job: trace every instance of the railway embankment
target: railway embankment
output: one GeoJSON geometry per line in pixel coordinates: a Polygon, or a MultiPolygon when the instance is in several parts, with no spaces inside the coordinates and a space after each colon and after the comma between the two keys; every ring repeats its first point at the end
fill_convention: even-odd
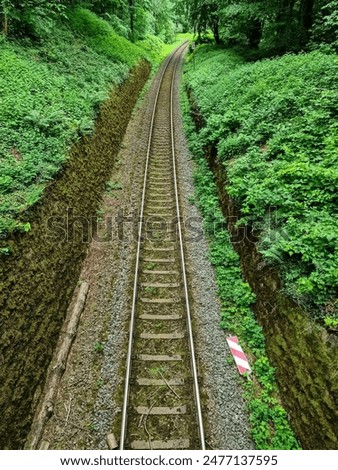
{"type": "Polygon", "coordinates": [[[150,65],[145,61],[133,69],[126,81],[112,92],[108,100],[101,108],[93,136],[84,138],[72,147],[69,159],[56,180],[49,184],[42,199],[25,216],[31,227],[28,233],[15,233],[5,241],[11,250],[10,256],[2,256],[0,268],[1,290],[1,364],[0,373],[1,391],[0,406],[1,410],[0,441],[1,448],[21,448],[30,426],[34,411],[44,380],[73,291],[77,284],[82,262],[95,229],[96,213],[105,189],[105,184],[113,171],[120,145],[136,101],[150,73],[150,65]]]}
{"type": "MultiPolygon", "coordinates": [[[[259,335],[255,337],[253,325],[246,314],[251,304],[256,320],[263,329],[267,354],[275,371],[271,371],[271,377],[257,377],[264,387],[276,376],[282,401],[296,435],[303,447],[310,449],[337,449],[337,384],[338,344],[336,327],[336,278],[326,274],[335,272],[336,262],[334,257],[336,236],[334,216],[336,200],[329,183],[322,184],[322,178],[335,179],[334,154],[327,135],[334,131],[334,113],[331,109],[331,101],[320,100],[313,90],[319,89],[323,97],[334,79],[335,58],[314,53],[249,64],[234,52],[205,46],[197,50],[195,59],[187,66],[185,80],[190,102],[190,113],[195,123],[188,130],[192,152],[200,164],[196,180],[205,192],[215,183],[217,191],[201,195],[200,203],[208,217],[207,224],[215,223],[216,231],[221,218],[227,226],[231,241],[239,257],[242,275],[250,288],[242,291],[247,296],[233,295],[225,287],[232,282],[225,276],[219,278],[220,291],[224,297],[223,325],[235,329],[255,355],[260,350],[259,335]],[[315,128],[323,113],[327,116],[325,123],[327,132],[323,133],[323,124],[315,128]],[[221,208],[223,216],[212,215],[212,207],[221,208]],[[248,320],[251,327],[248,331],[245,325],[248,320]]],[[[225,254],[229,274],[235,258],[225,254]]],[[[220,251],[213,255],[217,267],[222,259],[220,251]]],[[[254,365],[255,372],[259,375],[264,371],[254,365]]]]}

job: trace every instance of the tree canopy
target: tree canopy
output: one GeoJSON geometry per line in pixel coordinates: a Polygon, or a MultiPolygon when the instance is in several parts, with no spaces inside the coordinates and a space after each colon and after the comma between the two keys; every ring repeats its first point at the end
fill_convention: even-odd
{"type": "Polygon", "coordinates": [[[34,36],[42,28],[46,28],[49,20],[58,17],[67,17],[67,8],[79,5],[89,9],[108,20],[114,27],[117,33],[133,40],[141,39],[148,34],[154,34],[168,41],[173,40],[175,31],[174,24],[174,2],[170,0],[50,0],[25,0],[21,1],[15,0],[1,0],[2,31],[6,36],[12,34],[17,36],[24,35],[34,36]]]}
{"type": "Polygon", "coordinates": [[[239,44],[248,46],[254,49],[260,47],[280,53],[305,49],[311,45],[326,44],[336,49],[338,45],[338,0],[221,0],[217,1],[211,0],[177,0],[176,4],[180,13],[181,24],[186,25],[187,18],[189,25],[200,39],[212,30],[216,43],[223,43],[231,45],[239,44]]]}
{"type": "Polygon", "coordinates": [[[204,40],[211,32],[217,44],[238,45],[247,46],[252,49],[260,49],[280,54],[290,51],[297,51],[324,45],[334,50],[338,50],[338,0],[165,0],[22,0],[1,0],[2,31],[6,35],[38,35],[39,30],[46,28],[52,19],[59,17],[67,17],[68,7],[79,5],[89,9],[108,20],[113,26],[117,33],[133,40],[141,39],[149,34],[154,34],[167,41],[172,40],[176,31],[194,31],[200,41],[204,40]]]}

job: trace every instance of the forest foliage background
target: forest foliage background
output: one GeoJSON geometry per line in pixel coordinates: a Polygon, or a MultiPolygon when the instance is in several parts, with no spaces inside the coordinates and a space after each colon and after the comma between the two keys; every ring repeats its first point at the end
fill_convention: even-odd
{"type": "Polygon", "coordinates": [[[133,41],[143,38],[150,34],[155,35],[166,41],[173,41],[176,31],[185,32],[193,29],[200,41],[204,41],[208,31],[212,31],[215,41],[219,44],[248,46],[253,49],[259,48],[266,54],[280,54],[290,51],[296,51],[326,46],[329,50],[338,50],[338,0],[194,0],[26,0],[2,0],[1,4],[2,28],[4,35],[26,36],[37,37],[41,31],[51,28],[52,20],[59,17],[66,19],[69,15],[69,8],[79,5],[92,11],[111,23],[117,33],[133,41]]]}

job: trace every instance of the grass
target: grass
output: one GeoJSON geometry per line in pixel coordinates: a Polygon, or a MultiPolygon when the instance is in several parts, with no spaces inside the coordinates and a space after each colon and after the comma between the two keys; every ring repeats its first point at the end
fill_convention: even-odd
{"type": "Polygon", "coordinates": [[[155,377],[159,375],[160,375],[165,372],[165,369],[162,367],[151,367],[153,368],[149,368],[148,371],[150,376],[155,377]]]}
{"type": "Polygon", "coordinates": [[[109,191],[122,190],[123,188],[122,184],[113,182],[107,182],[106,186],[106,190],[109,191]]]}

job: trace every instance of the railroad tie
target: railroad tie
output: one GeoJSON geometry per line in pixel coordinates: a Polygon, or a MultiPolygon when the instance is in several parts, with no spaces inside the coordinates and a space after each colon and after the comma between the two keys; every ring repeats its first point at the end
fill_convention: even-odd
{"type": "Polygon", "coordinates": [[[173,356],[165,355],[155,355],[143,354],[139,354],[138,357],[141,361],[148,361],[165,362],[182,361],[182,356],[178,354],[172,355],[173,356]]]}
{"type": "Polygon", "coordinates": [[[165,199],[161,200],[157,198],[150,198],[149,197],[148,202],[155,202],[159,204],[164,204],[168,205],[170,203],[174,204],[174,200],[170,198],[169,199],[165,199]]]}
{"type": "Polygon", "coordinates": [[[190,446],[190,439],[177,439],[175,440],[169,440],[165,441],[157,440],[151,441],[151,443],[148,441],[141,441],[143,440],[136,441],[131,442],[131,448],[134,450],[148,450],[152,449],[157,450],[165,450],[188,449],[190,446]]]}
{"type": "Polygon", "coordinates": [[[176,304],[181,302],[181,300],[180,299],[164,298],[158,298],[154,299],[148,298],[141,298],[140,301],[146,304],[176,304]]]}
{"type": "Polygon", "coordinates": [[[153,314],[155,315],[149,314],[142,314],[138,316],[141,320],[164,321],[176,320],[180,320],[184,317],[182,315],[176,314],[169,315],[165,315],[153,314]]]}
{"type": "MultiPolygon", "coordinates": [[[[157,223],[158,224],[164,221],[161,219],[169,218],[169,222],[175,215],[173,209],[171,212],[153,213],[145,213],[145,217],[155,219],[153,222],[153,224],[157,223]]],[[[156,229],[158,230],[161,228],[156,229]]],[[[168,209],[166,208],[165,208],[166,210],[168,209]]],[[[156,228],[154,228],[155,231],[156,228]]],[[[166,224],[167,226],[167,221],[166,224]]]]}
{"type": "Polygon", "coordinates": [[[165,258],[157,259],[151,258],[145,257],[147,258],[143,258],[144,263],[145,262],[154,263],[174,263],[176,261],[175,258],[165,258]]]}
{"type": "Polygon", "coordinates": [[[152,248],[154,247],[144,247],[143,249],[147,251],[162,252],[168,252],[175,251],[175,246],[169,246],[171,247],[156,248],[158,247],[152,248]]]}
{"type": "Polygon", "coordinates": [[[140,338],[143,339],[165,339],[170,340],[183,339],[185,336],[185,334],[181,332],[165,333],[150,333],[144,332],[140,334],[140,338]]]}
{"type": "Polygon", "coordinates": [[[152,283],[146,282],[148,283],[141,283],[141,287],[160,288],[179,288],[181,284],[179,283],[152,283]]]}
{"type": "Polygon", "coordinates": [[[142,272],[145,274],[162,275],[179,275],[179,273],[178,271],[170,270],[166,271],[150,270],[143,270],[142,272]]]}
{"type": "Polygon", "coordinates": [[[149,408],[145,406],[137,406],[135,409],[138,414],[145,415],[183,415],[187,413],[187,409],[186,405],[181,405],[183,406],[173,407],[164,407],[166,406],[155,407],[149,408]]]}

